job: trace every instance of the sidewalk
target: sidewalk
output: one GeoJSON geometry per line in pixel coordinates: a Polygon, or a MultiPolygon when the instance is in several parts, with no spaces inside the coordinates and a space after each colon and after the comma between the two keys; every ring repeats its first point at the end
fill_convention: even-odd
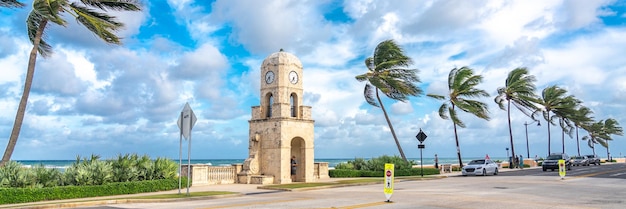
{"type": "MultiPolygon", "coordinates": [[[[168,199],[132,199],[135,197],[156,195],[163,194],[175,194],[179,193],[178,189],[174,190],[157,192],[122,195],[97,197],[62,200],[47,201],[27,203],[0,205],[0,208],[26,208],[33,209],[56,208],[82,207],[121,203],[161,202],[187,201],[197,199],[209,199],[229,197],[263,193],[285,192],[283,191],[258,188],[264,186],[257,184],[216,184],[218,185],[194,186],[189,188],[189,192],[222,191],[232,192],[237,194],[221,195],[201,197],[180,198],[168,199]]],[[[436,175],[432,175],[444,178],[451,176],[461,176],[461,171],[454,171],[450,173],[443,173],[436,175]]],[[[330,178],[328,179],[319,179],[315,182],[335,182],[348,179],[355,179],[353,178],[330,178]]],[[[517,171],[521,169],[500,168],[498,172],[506,172],[517,171]]],[[[187,193],[187,188],[181,188],[180,193],[185,194],[187,193]]],[[[541,168],[539,167],[535,167],[530,169],[541,168]]]]}

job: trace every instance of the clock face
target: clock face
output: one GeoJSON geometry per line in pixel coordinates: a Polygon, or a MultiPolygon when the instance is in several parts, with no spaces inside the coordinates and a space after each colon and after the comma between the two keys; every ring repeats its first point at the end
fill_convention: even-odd
{"type": "Polygon", "coordinates": [[[295,71],[291,71],[289,74],[289,79],[292,84],[296,84],[298,81],[298,75],[295,71]]]}
{"type": "Polygon", "coordinates": [[[265,75],[265,80],[267,84],[269,84],[273,82],[275,78],[274,72],[272,71],[268,71],[265,75]]]}

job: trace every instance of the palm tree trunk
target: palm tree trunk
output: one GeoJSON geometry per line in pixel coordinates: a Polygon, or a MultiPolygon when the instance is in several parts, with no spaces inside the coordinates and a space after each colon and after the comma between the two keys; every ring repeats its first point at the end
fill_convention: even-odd
{"type": "Polygon", "coordinates": [[[513,158],[517,155],[515,155],[514,146],[512,132],[512,127],[510,117],[510,100],[507,100],[508,104],[506,105],[508,105],[507,109],[508,123],[510,137],[510,141],[511,151],[513,158]]]}
{"type": "Polygon", "coordinates": [[[580,151],[579,139],[578,126],[576,126],[576,132],[577,148],[578,156],[581,156],[580,151]]]}
{"type": "Polygon", "coordinates": [[[551,152],[551,138],[550,129],[551,123],[549,115],[549,111],[548,110],[547,124],[548,122],[547,126],[548,130],[548,152],[546,156],[549,156],[551,152]]]}
{"type": "Polygon", "coordinates": [[[38,50],[42,35],[48,21],[44,19],[41,22],[37,30],[32,49],[29,56],[29,60],[27,70],[23,92],[18,108],[15,119],[14,125],[4,154],[1,162],[0,163],[0,167],[2,166],[10,160],[13,152],[16,145],[23,121],[28,101],[30,91],[32,84],[33,78],[35,71],[35,67],[38,50]]]}
{"type": "MultiPolygon", "coordinates": [[[[455,124],[453,120],[453,126],[455,138],[457,153],[459,164],[460,167],[458,168],[463,168],[463,165],[461,155],[459,141],[457,131],[456,122],[455,124]]],[[[453,112],[455,108],[455,106],[453,103],[452,106],[453,112]]]]}
{"type": "Polygon", "coordinates": [[[455,136],[456,146],[457,150],[457,154],[460,168],[463,168],[463,165],[461,157],[460,148],[457,132],[456,124],[453,123],[454,130],[455,136]]]}
{"type": "MultiPolygon", "coordinates": [[[[596,155],[595,150],[595,144],[592,144],[592,151],[594,155],[596,155]]],[[[591,140],[591,139],[590,138],[590,140],[591,140]]]]}
{"type": "Polygon", "coordinates": [[[389,127],[396,144],[402,158],[405,162],[409,162],[408,161],[404,153],[398,140],[394,130],[387,113],[381,100],[379,96],[378,89],[377,87],[376,90],[376,97],[378,101],[381,106],[381,108],[383,111],[384,115],[389,127]]]}
{"type": "Polygon", "coordinates": [[[564,129],[562,132],[562,153],[565,153],[564,138],[564,129]]]}
{"type": "Polygon", "coordinates": [[[605,140],[607,147],[606,145],[607,153],[607,162],[610,162],[611,160],[611,158],[609,148],[609,140],[605,140]]]}

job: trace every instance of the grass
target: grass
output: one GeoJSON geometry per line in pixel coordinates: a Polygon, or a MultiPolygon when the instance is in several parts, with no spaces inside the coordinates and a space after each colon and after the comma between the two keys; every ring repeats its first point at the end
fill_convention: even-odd
{"type": "Polygon", "coordinates": [[[203,192],[190,192],[188,197],[186,193],[176,194],[164,194],[154,195],[142,196],[132,197],[132,199],[171,199],[180,198],[197,197],[214,196],[218,195],[239,194],[235,192],[217,191],[207,191],[203,192]]]}

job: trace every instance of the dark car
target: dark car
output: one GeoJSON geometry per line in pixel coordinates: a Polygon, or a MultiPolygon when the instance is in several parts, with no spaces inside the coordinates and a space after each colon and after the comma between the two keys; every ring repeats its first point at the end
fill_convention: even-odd
{"type": "Polygon", "coordinates": [[[584,155],[587,156],[589,163],[589,164],[600,165],[600,158],[597,157],[597,155],[584,155]]]}
{"type": "Polygon", "coordinates": [[[567,170],[571,170],[572,165],[570,157],[567,154],[563,153],[552,153],[543,161],[542,166],[542,170],[545,171],[548,169],[554,170],[559,168],[558,161],[560,160],[564,160],[565,162],[565,166],[567,170]]]}

